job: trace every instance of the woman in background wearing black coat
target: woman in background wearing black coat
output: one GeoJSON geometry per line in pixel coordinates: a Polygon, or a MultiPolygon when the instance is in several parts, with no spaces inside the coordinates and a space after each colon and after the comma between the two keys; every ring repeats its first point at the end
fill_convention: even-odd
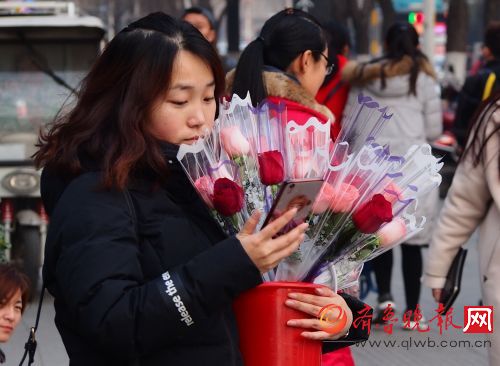
{"type": "MultiPolygon", "coordinates": [[[[50,130],[41,135],[40,148],[35,157],[37,165],[44,168],[42,180],[42,198],[51,217],[43,273],[46,286],[55,299],[56,323],[70,358],[70,365],[242,365],[236,325],[231,303],[239,294],[262,283],[261,274],[268,271],[297,248],[307,227],[305,223],[285,235],[271,239],[297,212],[292,209],[259,232],[254,233],[260,213],[253,215],[239,234],[227,238],[209,215],[175,158],[179,144],[194,142],[214,121],[217,99],[224,89],[224,75],[216,52],[197,30],[189,24],[156,12],[133,23],[112,40],[84,80],[74,108],[58,118],[50,130]]],[[[342,297],[325,288],[316,295],[293,302],[291,306],[303,311],[305,319],[299,321],[304,337],[320,340],[343,338],[351,325],[352,313],[342,297]],[[336,334],[324,333],[316,317],[321,307],[332,303],[340,305],[348,314],[347,326],[336,334]]]]}

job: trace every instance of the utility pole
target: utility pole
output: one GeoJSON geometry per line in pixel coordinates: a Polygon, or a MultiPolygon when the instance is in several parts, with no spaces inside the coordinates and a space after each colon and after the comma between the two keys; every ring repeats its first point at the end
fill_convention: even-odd
{"type": "Polygon", "coordinates": [[[433,63],[433,60],[435,51],[434,36],[435,38],[434,30],[435,26],[436,10],[435,0],[424,0],[423,3],[424,23],[423,44],[423,51],[428,58],[431,63],[433,63]]]}

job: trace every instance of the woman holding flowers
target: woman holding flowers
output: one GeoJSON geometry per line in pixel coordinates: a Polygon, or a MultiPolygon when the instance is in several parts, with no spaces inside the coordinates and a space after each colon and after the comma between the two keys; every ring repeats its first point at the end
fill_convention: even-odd
{"type": "MultiPolygon", "coordinates": [[[[388,106],[394,114],[393,120],[385,126],[377,136],[377,142],[382,145],[389,144],[391,155],[404,155],[410,146],[430,142],[442,133],[442,120],[438,85],[432,65],[420,49],[418,34],[413,26],[406,22],[395,22],[387,31],[385,38],[385,56],[366,63],[348,62],[342,72],[343,80],[351,85],[348,105],[354,104],[360,92],[376,100],[382,105],[388,106]]],[[[428,227],[402,245],[402,262],[406,302],[406,309],[402,317],[404,329],[416,327],[415,312],[418,304],[420,291],[420,279],[422,272],[422,261],[421,246],[429,244],[432,227],[428,227]]],[[[372,261],[374,267],[379,293],[377,313],[373,322],[383,322],[384,311],[390,303],[395,307],[391,291],[392,264],[393,260],[392,251],[388,251],[372,261]]],[[[426,216],[428,224],[432,224],[436,215],[438,196],[436,190],[425,197],[419,198],[417,216],[426,216]]]]}
{"type": "MultiPolygon", "coordinates": [[[[260,284],[264,273],[297,248],[307,227],[304,223],[282,237],[272,238],[296,214],[295,210],[288,211],[260,232],[255,232],[260,213],[253,214],[238,235],[227,237],[213,220],[175,158],[180,144],[192,144],[213,125],[217,100],[225,89],[221,64],[213,47],[193,26],[161,13],[154,13],[134,22],[119,32],[96,61],[83,83],[74,107],[58,117],[52,127],[40,137],[40,149],[35,155],[37,166],[44,167],[41,188],[45,206],[51,217],[43,270],[45,284],[55,299],[55,321],[69,355],[70,365],[242,365],[238,344],[238,332],[231,304],[239,294],[260,284]]],[[[328,341],[344,336],[351,324],[352,313],[343,300],[324,287],[315,295],[297,298],[298,308],[304,312],[304,318],[296,321],[305,328],[304,337],[328,341]],[[332,303],[344,308],[349,319],[344,328],[334,334],[322,333],[318,319],[312,319],[321,307],[332,303]]]]}
{"type": "MultiPolygon", "coordinates": [[[[325,78],[332,71],[333,66],[328,58],[327,41],[325,33],[318,21],[308,13],[295,9],[286,9],[279,12],[266,21],[259,35],[254,41],[250,42],[241,55],[236,69],[227,74],[227,94],[235,93],[242,98],[249,93],[253,102],[257,104],[266,99],[276,104],[285,104],[288,122],[292,120],[301,125],[305,124],[310,118],[315,117],[320,123],[335,122],[333,115],[328,108],[316,102],[315,97],[325,78]]],[[[294,168],[291,174],[293,178],[304,178],[310,162],[306,157],[300,157],[294,161],[294,168]]],[[[345,345],[367,338],[367,330],[351,327],[348,338],[352,342],[346,342],[345,345]]],[[[364,307],[363,303],[347,295],[343,294],[337,297],[344,297],[348,302],[354,313],[364,307]]],[[[326,352],[340,347],[334,344],[330,344],[323,347],[326,352]]],[[[329,364],[328,355],[325,355],[323,361],[329,364]]],[[[298,323],[294,326],[304,326],[298,323]]]]}
{"type": "MultiPolygon", "coordinates": [[[[432,289],[433,296],[438,303],[447,273],[460,246],[464,245],[475,230],[479,228],[478,252],[483,305],[493,306],[495,310],[500,308],[500,184],[500,92],[498,92],[485,102],[477,112],[469,134],[469,139],[456,172],[431,241],[423,279],[423,283],[432,289]]],[[[495,317],[494,332],[488,335],[491,341],[489,352],[490,366],[500,366],[500,336],[496,330],[500,324],[495,317]]]]}

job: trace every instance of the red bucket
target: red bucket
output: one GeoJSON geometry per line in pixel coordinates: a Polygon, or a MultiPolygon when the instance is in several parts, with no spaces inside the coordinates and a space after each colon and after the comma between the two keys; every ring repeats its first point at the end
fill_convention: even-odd
{"type": "Polygon", "coordinates": [[[233,305],[237,320],[239,331],[240,348],[245,366],[321,366],[321,358],[322,342],[305,339],[300,335],[305,329],[291,327],[286,324],[288,320],[309,318],[308,314],[286,307],[285,302],[290,292],[314,293],[314,289],[321,286],[309,283],[291,282],[270,282],[259,285],[255,288],[244,293],[237,298],[233,305]]]}

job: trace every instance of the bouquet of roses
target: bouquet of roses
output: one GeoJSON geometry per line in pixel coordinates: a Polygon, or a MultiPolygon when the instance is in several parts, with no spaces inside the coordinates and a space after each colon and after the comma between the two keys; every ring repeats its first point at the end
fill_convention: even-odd
{"type": "Polygon", "coordinates": [[[270,211],[282,182],[294,180],[321,179],[325,182],[315,200],[308,218],[309,228],[305,239],[297,251],[280,263],[276,270],[276,280],[295,281],[310,281],[336,270],[333,277],[340,286],[345,286],[349,278],[355,278],[363,262],[375,256],[421,230],[426,218],[415,218],[410,210],[418,204],[418,197],[440,183],[439,165],[426,146],[414,147],[403,157],[391,155],[388,147],[376,144],[376,135],[385,124],[391,122],[392,115],[387,113],[387,109],[368,97],[360,95],[357,104],[344,124],[339,139],[333,144],[329,143],[329,123],[323,124],[313,117],[303,125],[287,120],[286,111],[283,107],[265,102],[253,108],[249,95],[244,100],[234,95],[231,102],[223,101],[219,108],[219,118],[215,121],[214,128],[192,145],[180,145],[178,158],[191,181],[215,218],[228,235],[236,234],[255,208],[263,211],[261,224],[270,211]],[[394,233],[397,227],[400,233],[405,232],[397,240],[386,233],[394,233]]]}
{"type": "MultiPolygon", "coordinates": [[[[350,217],[335,229],[336,234],[331,244],[325,249],[317,249],[322,254],[314,256],[314,263],[307,265],[308,271],[302,280],[312,281],[326,272],[331,275],[333,270],[332,280],[336,285],[337,290],[347,288],[358,278],[363,263],[376,257],[384,252],[405,241],[420,231],[426,222],[425,217],[415,217],[414,211],[418,203],[418,199],[437,187],[441,181],[441,177],[438,173],[442,165],[439,160],[432,156],[430,146],[425,144],[418,146],[413,146],[404,157],[397,159],[381,180],[372,186],[351,212],[350,217]]],[[[315,241],[316,247],[321,242],[315,241]]],[[[321,203],[320,196],[317,201],[321,203]]]]}
{"type": "Polygon", "coordinates": [[[277,280],[304,280],[311,267],[340,233],[345,224],[349,222],[353,210],[357,204],[363,200],[372,186],[378,182],[394,163],[395,158],[390,155],[387,147],[380,146],[375,143],[376,135],[386,123],[390,122],[392,115],[388,114],[386,107],[381,107],[376,101],[359,94],[356,106],[352,108],[348,117],[343,125],[339,137],[332,146],[330,151],[328,168],[324,177],[325,182],[312,208],[312,213],[309,219],[309,229],[306,234],[306,238],[297,251],[279,265],[276,274],[277,280]]]}
{"type": "Polygon", "coordinates": [[[409,209],[418,205],[418,198],[440,185],[441,178],[438,172],[442,165],[432,156],[428,145],[413,146],[404,157],[391,155],[388,146],[380,146],[375,143],[376,135],[386,123],[391,123],[392,115],[387,113],[387,108],[381,106],[371,98],[359,95],[357,106],[352,110],[332,150],[329,169],[324,178],[325,182],[313,206],[309,221],[310,226],[304,241],[295,253],[281,262],[277,270],[276,279],[312,282],[318,277],[325,277],[325,273],[332,277],[332,281],[342,288],[346,287],[349,278],[358,279],[362,263],[416,234],[425,223],[425,218],[415,218],[409,209]],[[387,238],[387,233],[394,233],[394,227],[406,230],[400,240],[388,242],[379,238],[387,238]]]}
{"type": "Polygon", "coordinates": [[[330,141],[328,137],[330,123],[324,124],[313,118],[304,125],[299,125],[292,121],[287,121],[285,108],[281,105],[276,105],[266,102],[254,108],[248,95],[244,100],[234,95],[231,102],[223,101],[219,107],[219,118],[215,121],[213,129],[191,145],[181,145],[177,157],[194,186],[209,208],[213,216],[228,235],[235,235],[256,208],[263,212],[261,225],[271,208],[280,184],[284,181],[292,179],[299,180],[314,177],[323,177],[327,166],[330,141]]]}
{"type": "MultiPolygon", "coordinates": [[[[311,281],[315,278],[308,275],[315,263],[323,258],[325,253],[333,250],[332,245],[337,241],[354,234],[357,230],[352,219],[353,212],[360,206],[361,202],[365,201],[371,190],[390,168],[391,162],[385,148],[377,145],[364,145],[359,152],[349,154],[337,165],[333,165],[325,176],[323,185],[312,207],[312,211],[308,220],[309,228],[306,234],[306,238],[299,248],[293,255],[281,262],[278,267],[276,276],[278,280],[294,280],[311,281]]],[[[335,153],[332,158],[339,157],[335,153]]],[[[379,219],[379,215],[372,218],[379,219]]],[[[345,149],[341,149],[343,154],[345,149]]]]}

